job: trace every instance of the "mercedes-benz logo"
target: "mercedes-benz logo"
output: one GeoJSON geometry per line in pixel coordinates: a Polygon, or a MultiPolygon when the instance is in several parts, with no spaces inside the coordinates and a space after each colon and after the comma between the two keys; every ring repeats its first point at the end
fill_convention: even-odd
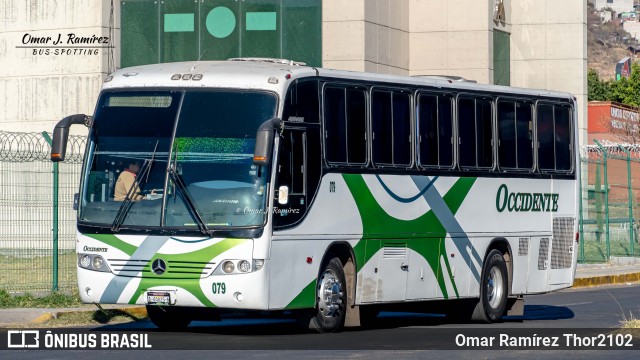
{"type": "Polygon", "coordinates": [[[167,267],[166,262],[161,259],[157,259],[153,261],[152,266],[151,268],[154,273],[158,275],[162,275],[166,271],[167,267]]]}

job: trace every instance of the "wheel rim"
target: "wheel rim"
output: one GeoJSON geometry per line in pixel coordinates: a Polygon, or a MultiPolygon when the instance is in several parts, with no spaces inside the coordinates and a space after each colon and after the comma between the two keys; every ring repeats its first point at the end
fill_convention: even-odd
{"type": "Polygon", "coordinates": [[[494,266],[490,270],[486,286],[486,292],[488,296],[488,302],[491,307],[495,309],[499,306],[502,300],[504,292],[504,285],[503,280],[502,273],[498,267],[494,266]]]}
{"type": "Polygon", "coordinates": [[[344,295],[342,291],[342,285],[336,274],[331,270],[326,270],[323,274],[320,280],[320,285],[318,289],[318,307],[321,314],[326,317],[337,317],[343,304],[343,299],[344,295]]]}

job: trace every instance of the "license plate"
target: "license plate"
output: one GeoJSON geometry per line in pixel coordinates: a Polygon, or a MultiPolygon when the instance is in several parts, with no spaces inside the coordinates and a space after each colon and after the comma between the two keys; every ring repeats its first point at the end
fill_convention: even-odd
{"type": "Polygon", "coordinates": [[[147,292],[147,304],[152,305],[170,305],[171,301],[170,293],[166,292],[147,292]]]}

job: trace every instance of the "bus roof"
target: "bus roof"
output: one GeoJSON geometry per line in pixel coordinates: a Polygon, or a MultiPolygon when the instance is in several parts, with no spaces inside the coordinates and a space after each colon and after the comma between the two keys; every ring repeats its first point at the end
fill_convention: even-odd
{"type": "Polygon", "coordinates": [[[483,91],[513,95],[550,97],[572,99],[573,95],[569,93],[545,90],[540,90],[493,85],[479,84],[472,82],[460,81],[442,76],[404,76],[317,68],[287,60],[277,59],[245,58],[222,61],[198,61],[154,64],[131,67],[118,70],[106,77],[103,89],[138,87],[206,88],[228,88],[257,89],[281,92],[285,90],[289,82],[298,78],[316,76],[339,79],[346,81],[351,80],[420,86],[426,86],[463,91],[483,91]]]}

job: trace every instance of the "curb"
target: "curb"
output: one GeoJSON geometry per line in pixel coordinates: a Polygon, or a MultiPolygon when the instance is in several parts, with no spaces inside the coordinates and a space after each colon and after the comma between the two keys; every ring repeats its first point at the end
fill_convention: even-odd
{"type": "Polygon", "coordinates": [[[640,282],[640,273],[632,273],[628,274],[611,275],[603,276],[599,276],[583,278],[576,278],[573,284],[573,288],[586,287],[613,284],[624,284],[636,282],[640,282]]]}

